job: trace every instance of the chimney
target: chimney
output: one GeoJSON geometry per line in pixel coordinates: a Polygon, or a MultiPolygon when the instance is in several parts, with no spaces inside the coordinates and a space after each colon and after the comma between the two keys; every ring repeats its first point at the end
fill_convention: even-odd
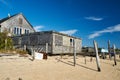
{"type": "Polygon", "coordinates": [[[10,18],[10,13],[8,13],[8,17],[10,18]]]}

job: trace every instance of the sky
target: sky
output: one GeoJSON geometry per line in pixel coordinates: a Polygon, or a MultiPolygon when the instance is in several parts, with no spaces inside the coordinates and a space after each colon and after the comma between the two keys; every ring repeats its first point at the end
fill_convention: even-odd
{"type": "Polygon", "coordinates": [[[36,31],[45,31],[52,30],[67,34],[73,36],[78,37],[82,39],[82,46],[86,46],[93,47],[93,40],[95,40],[98,44],[98,46],[103,48],[107,48],[107,43],[109,39],[111,43],[111,48],[114,43],[118,49],[119,47],[120,49],[120,0],[0,0],[0,19],[4,18],[5,17],[9,14],[13,15],[17,13],[22,13],[33,26],[34,27],[36,31]]]}

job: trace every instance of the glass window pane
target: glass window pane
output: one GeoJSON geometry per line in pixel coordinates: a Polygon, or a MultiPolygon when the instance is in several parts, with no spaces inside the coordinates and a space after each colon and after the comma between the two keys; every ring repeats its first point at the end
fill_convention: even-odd
{"type": "Polygon", "coordinates": [[[25,35],[26,33],[26,28],[25,30],[25,35]]]}
{"type": "Polygon", "coordinates": [[[17,36],[19,33],[19,28],[17,28],[17,36]]]}
{"type": "Polygon", "coordinates": [[[27,34],[29,34],[29,30],[27,30],[27,34]]]}
{"type": "Polygon", "coordinates": [[[16,26],[14,29],[14,34],[16,34],[16,26]]]}
{"type": "Polygon", "coordinates": [[[20,27],[20,34],[22,34],[22,29],[20,27]]]}

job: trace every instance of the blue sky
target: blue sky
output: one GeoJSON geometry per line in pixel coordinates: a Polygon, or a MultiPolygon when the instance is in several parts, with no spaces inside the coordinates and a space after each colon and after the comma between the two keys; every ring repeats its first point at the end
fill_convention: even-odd
{"type": "Polygon", "coordinates": [[[53,30],[71,35],[82,38],[82,45],[85,46],[93,46],[93,40],[96,40],[98,43],[99,47],[103,47],[106,48],[107,46],[107,41],[110,40],[111,42],[111,47],[113,43],[114,45],[115,43],[116,47],[120,48],[120,5],[120,0],[0,0],[0,19],[6,17],[9,12],[11,15],[22,12],[23,14],[29,21],[34,27],[37,31],[40,31],[53,30]]]}

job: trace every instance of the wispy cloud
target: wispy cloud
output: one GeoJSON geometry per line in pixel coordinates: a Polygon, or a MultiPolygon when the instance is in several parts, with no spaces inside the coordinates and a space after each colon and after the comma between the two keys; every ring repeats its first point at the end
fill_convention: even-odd
{"type": "Polygon", "coordinates": [[[1,3],[7,5],[9,4],[4,0],[0,0],[1,3]]]}
{"type": "Polygon", "coordinates": [[[36,26],[34,27],[35,31],[39,32],[40,31],[45,27],[40,25],[38,26],[36,26]]]}
{"type": "Polygon", "coordinates": [[[104,19],[99,17],[89,16],[91,17],[85,17],[85,19],[90,20],[96,21],[100,21],[104,19]]]}
{"type": "Polygon", "coordinates": [[[66,34],[71,35],[75,34],[78,30],[74,29],[72,30],[60,31],[60,33],[62,33],[66,34]]]}
{"type": "Polygon", "coordinates": [[[107,28],[100,31],[97,31],[92,34],[91,34],[87,37],[90,39],[100,36],[105,33],[106,33],[119,32],[120,30],[120,24],[110,27],[107,28]]]}
{"type": "Polygon", "coordinates": [[[11,4],[9,3],[5,0],[0,0],[0,4],[1,3],[9,8],[12,8],[11,4]]]}

